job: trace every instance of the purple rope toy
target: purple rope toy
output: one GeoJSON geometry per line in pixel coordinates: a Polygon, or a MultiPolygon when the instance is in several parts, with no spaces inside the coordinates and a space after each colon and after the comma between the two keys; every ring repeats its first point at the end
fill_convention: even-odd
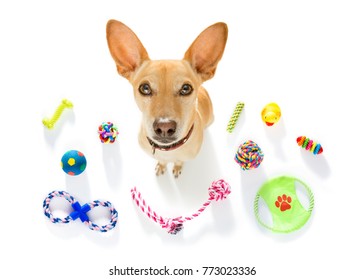
{"type": "Polygon", "coordinates": [[[107,232],[115,227],[118,219],[118,213],[110,202],[106,201],[102,201],[96,200],[90,203],[85,204],[82,206],[68,193],[64,191],[53,191],[46,197],[43,203],[43,208],[45,216],[49,218],[52,223],[68,223],[72,220],[75,220],[79,218],[85,224],[92,230],[102,232],[107,232]],[[49,206],[51,201],[55,197],[62,197],[66,199],[71,205],[74,210],[68,217],[60,218],[54,217],[51,211],[49,206]],[[111,215],[110,223],[106,225],[100,226],[91,222],[86,214],[89,211],[98,206],[108,207],[111,215]]]}

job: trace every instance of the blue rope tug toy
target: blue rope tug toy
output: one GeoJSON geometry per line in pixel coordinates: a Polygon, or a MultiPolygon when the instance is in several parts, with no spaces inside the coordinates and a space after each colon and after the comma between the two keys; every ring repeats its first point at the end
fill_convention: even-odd
{"type": "Polygon", "coordinates": [[[88,226],[92,230],[102,232],[107,232],[115,227],[118,219],[118,213],[110,202],[106,201],[102,201],[96,200],[90,203],[87,203],[82,206],[68,193],[64,191],[53,191],[46,197],[43,203],[43,208],[45,216],[49,218],[52,223],[68,223],[73,220],[80,218],[82,222],[88,226]],[[74,211],[68,216],[64,218],[60,218],[54,217],[51,211],[49,206],[51,201],[54,197],[62,197],[66,199],[71,205],[74,211]],[[108,207],[111,215],[110,222],[108,225],[99,226],[90,221],[86,213],[94,208],[99,206],[108,207]]]}

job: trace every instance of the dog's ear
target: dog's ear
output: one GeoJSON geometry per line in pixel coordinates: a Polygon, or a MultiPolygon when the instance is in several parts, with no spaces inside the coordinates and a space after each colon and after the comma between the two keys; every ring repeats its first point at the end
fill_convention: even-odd
{"type": "Polygon", "coordinates": [[[138,38],[132,30],[124,24],[118,21],[114,20],[108,20],[106,31],[108,46],[111,54],[116,64],[118,73],[128,79],[130,79],[130,75],[146,60],[150,60],[148,54],[144,47],[138,38]]]}
{"type": "Polygon", "coordinates": [[[184,58],[185,60],[189,61],[192,66],[201,76],[203,81],[213,78],[217,65],[221,58],[223,54],[225,47],[228,35],[228,29],[225,23],[220,22],[206,28],[195,40],[186,52],[184,58]]]}

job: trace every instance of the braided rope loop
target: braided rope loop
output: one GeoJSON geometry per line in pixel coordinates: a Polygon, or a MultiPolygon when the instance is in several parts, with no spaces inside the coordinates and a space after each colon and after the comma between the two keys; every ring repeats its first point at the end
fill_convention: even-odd
{"type": "Polygon", "coordinates": [[[53,191],[46,197],[43,203],[43,208],[45,216],[50,219],[52,223],[68,223],[73,220],[80,218],[82,222],[88,226],[92,230],[102,232],[107,232],[115,227],[118,219],[118,213],[111,203],[108,201],[104,201],[96,200],[90,203],[85,204],[82,206],[68,193],[64,191],[53,191]],[[72,206],[74,210],[70,215],[64,218],[60,218],[54,217],[51,211],[49,206],[51,201],[54,197],[61,197],[66,199],[72,206]],[[89,211],[98,206],[108,207],[111,215],[109,224],[104,225],[100,226],[90,221],[86,214],[89,211]]]}
{"type": "Polygon", "coordinates": [[[54,191],[50,193],[49,193],[43,202],[43,210],[46,217],[49,218],[52,223],[68,223],[73,219],[69,216],[62,218],[54,217],[51,211],[50,210],[50,204],[51,200],[55,197],[61,197],[66,199],[70,204],[74,204],[75,203],[75,199],[68,193],[63,191],[54,191]]]}
{"type": "Polygon", "coordinates": [[[103,201],[95,200],[89,204],[91,208],[91,209],[95,207],[101,206],[109,208],[110,215],[110,221],[107,225],[99,226],[90,221],[85,221],[84,223],[92,230],[102,232],[106,232],[114,228],[116,225],[118,218],[118,213],[111,203],[108,201],[103,201]]]}

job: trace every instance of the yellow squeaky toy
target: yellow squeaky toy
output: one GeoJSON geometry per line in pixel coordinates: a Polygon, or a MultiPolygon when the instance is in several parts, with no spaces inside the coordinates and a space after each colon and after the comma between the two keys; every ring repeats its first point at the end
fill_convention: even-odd
{"type": "Polygon", "coordinates": [[[272,126],[279,121],[279,120],[281,116],[281,110],[279,106],[275,103],[268,103],[263,109],[261,113],[261,116],[264,123],[268,126],[272,126]]]}

